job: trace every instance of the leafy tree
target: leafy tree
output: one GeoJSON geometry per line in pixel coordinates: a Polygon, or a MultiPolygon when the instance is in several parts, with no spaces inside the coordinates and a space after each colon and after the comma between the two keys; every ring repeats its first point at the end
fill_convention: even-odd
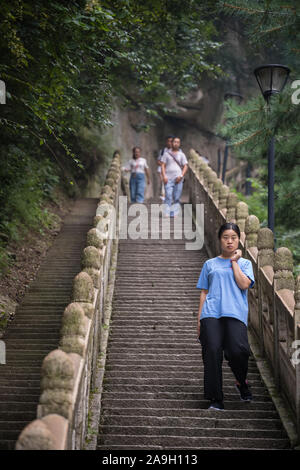
{"type": "MultiPolygon", "coordinates": [[[[117,95],[123,102],[124,106],[133,106],[144,111],[148,119],[148,124],[170,105],[171,98],[182,95],[196,86],[202,73],[208,73],[214,76],[220,73],[220,67],[214,59],[214,53],[219,47],[215,28],[207,10],[214,2],[209,0],[206,5],[200,0],[76,0],[72,2],[36,0],[12,0],[1,5],[0,16],[0,52],[1,56],[0,79],[5,80],[7,91],[7,104],[0,107],[1,140],[0,145],[0,249],[9,239],[20,236],[20,227],[33,225],[35,220],[42,220],[42,204],[44,197],[48,197],[59,176],[72,190],[76,191],[76,183],[87,179],[87,171],[91,170],[91,143],[101,129],[111,124],[110,120],[113,98],[117,95]]],[[[105,163],[104,155],[96,147],[97,161],[105,163]]]]}

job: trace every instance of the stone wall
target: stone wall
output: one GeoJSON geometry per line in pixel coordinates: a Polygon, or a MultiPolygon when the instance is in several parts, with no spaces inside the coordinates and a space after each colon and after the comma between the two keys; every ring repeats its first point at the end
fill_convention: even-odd
{"type": "Polygon", "coordinates": [[[204,233],[205,245],[211,257],[217,256],[220,252],[219,240],[217,235],[220,226],[225,222],[231,221],[237,223],[241,231],[240,248],[245,258],[251,260],[256,281],[254,287],[248,291],[249,309],[249,327],[256,337],[260,347],[260,354],[268,359],[273,372],[278,390],[287,401],[292,410],[297,428],[300,436],[300,276],[295,280],[293,276],[293,258],[289,248],[281,247],[274,251],[274,234],[269,228],[260,228],[260,222],[256,216],[249,214],[247,203],[237,201],[237,196],[218,178],[216,173],[201,159],[195,151],[191,150],[190,155],[188,181],[190,192],[190,202],[194,204],[204,204],[204,233]]]}

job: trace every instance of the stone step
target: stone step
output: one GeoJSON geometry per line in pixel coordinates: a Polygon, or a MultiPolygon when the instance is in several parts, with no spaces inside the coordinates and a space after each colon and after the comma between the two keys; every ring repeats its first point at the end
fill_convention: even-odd
{"type": "Polygon", "coordinates": [[[47,350],[50,348],[56,349],[58,345],[57,336],[56,338],[51,340],[50,338],[40,339],[34,338],[30,339],[22,338],[15,338],[14,336],[13,340],[9,344],[7,348],[8,349],[12,351],[17,350],[21,351],[24,350],[32,350],[30,351],[39,350],[47,350]]]}
{"type": "Polygon", "coordinates": [[[1,443],[4,441],[16,441],[20,433],[20,430],[14,430],[11,429],[9,430],[0,431],[0,445],[2,448],[1,443]]]}
{"type": "MultiPolygon", "coordinates": [[[[166,375],[166,372],[162,371],[155,371],[147,370],[142,373],[136,370],[118,371],[114,369],[110,369],[105,372],[105,378],[107,379],[115,377],[129,379],[127,378],[148,379],[156,379],[160,378],[165,380],[172,381],[174,377],[174,379],[182,379],[191,380],[196,378],[192,377],[191,379],[191,373],[184,371],[169,371],[166,375]]],[[[256,380],[260,379],[259,373],[252,373],[250,372],[247,377],[248,377],[250,383],[251,383],[251,379],[256,380]]],[[[232,372],[228,370],[229,371],[223,371],[223,378],[231,379],[233,376],[232,372]]],[[[203,378],[204,372],[200,371],[197,375],[197,380],[203,378]]]]}
{"type": "MultiPolygon", "coordinates": [[[[278,419],[278,415],[276,411],[272,410],[260,409],[255,410],[251,409],[247,406],[238,410],[236,409],[226,409],[221,412],[216,410],[201,409],[198,407],[193,409],[187,408],[183,409],[177,408],[170,408],[146,407],[148,408],[140,407],[138,402],[133,408],[123,407],[119,408],[115,407],[110,409],[105,407],[101,412],[104,417],[111,415],[120,416],[138,416],[161,417],[197,417],[201,418],[206,417],[216,417],[219,419],[274,419],[278,419]]],[[[248,405],[250,403],[241,403],[244,405],[248,405]]],[[[208,405],[209,401],[206,401],[206,405],[208,405]]]]}
{"type": "Polygon", "coordinates": [[[34,281],[29,287],[21,304],[17,307],[14,319],[10,324],[3,338],[6,344],[6,365],[0,365],[0,450],[14,449],[16,440],[19,434],[28,423],[36,419],[37,409],[40,393],[40,376],[42,361],[49,352],[56,348],[59,342],[62,317],[65,308],[71,300],[73,279],[81,271],[81,256],[86,243],[86,234],[91,227],[96,210],[98,199],[90,198],[86,200],[77,200],[74,204],[72,211],[65,219],[60,233],[55,240],[38,272],[34,281]]]}
{"type": "Polygon", "coordinates": [[[128,341],[135,340],[144,340],[151,341],[154,339],[162,339],[168,341],[177,341],[177,340],[189,342],[195,340],[195,332],[189,328],[182,330],[174,330],[171,326],[168,331],[167,329],[161,330],[156,330],[152,328],[131,328],[128,330],[122,327],[118,327],[115,322],[110,329],[109,341],[122,341],[127,339],[128,341]],[[170,338],[170,331],[172,336],[170,338]]]}
{"type": "Polygon", "coordinates": [[[12,322],[11,327],[13,324],[13,328],[7,330],[5,337],[6,339],[8,336],[8,334],[12,334],[13,330],[13,334],[17,335],[21,334],[28,335],[32,335],[32,338],[39,337],[41,336],[38,335],[42,335],[41,337],[48,337],[48,335],[54,335],[60,332],[60,330],[61,326],[48,326],[46,331],[43,330],[41,331],[40,325],[36,324],[37,325],[29,325],[24,323],[23,327],[19,325],[16,321],[16,323],[12,322]]]}
{"type": "MultiPolygon", "coordinates": [[[[157,316],[151,315],[147,315],[147,317],[143,319],[139,319],[131,313],[129,317],[124,318],[122,315],[119,319],[114,318],[114,322],[118,321],[119,326],[126,327],[130,327],[133,323],[135,327],[140,326],[154,326],[158,325],[160,327],[164,325],[170,328],[171,324],[173,329],[176,327],[182,327],[186,328],[187,324],[190,324],[191,327],[195,327],[196,332],[195,322],[195,318],[191,317],[175,317],[171,313],[166,317],[162,318],[159,314],[157,316]]],[[[32,319],[34,320],[34,316],[32,319]]]]}
{"type": "Polygon", "coordinates": [[[14,330],[11,334],[6,334],[5,339],[7,340],[13,338],[15,342],[16,341],[25,340],[36,342],[34,341],[40,341],[41,344],[45,341],[50,340],[52,344],[55,340],[57,345],[57,340],[59,333],[60,330],[46,333],[34,333],[32,329],[31,330],[27,332],[21,331],[22,330],[18,331],[14,330]]]}
{"type": "Polygon", "coordinates": [[[173,449],[177,447],[182,449],[193,448],[197,449],[206,448],[218,448],[220,449],[229,448],[266,449],[286,449],[290,448],[289,439],[255,438],[210,437],[168,436],[150,434],[144,436],[136,435],[110,434],[108,435],[100,435],[98,438],[98,443],[97,450],[101,450],[101,446],[108,444],[111,448],[112,445],[123,446],[141,445],[146,446],[156,446],[157,449],[173,449]]]}
{"type": "Polygon", "coordinates": [[[36,315],[31,309],[31,314],[23,314],[18,317],[17,321],[13,321],[13,324],[10,326],[15,325],[19,327],[26,326],[27,324],[28,328],[32,323],[34,326],[37,324],[44,328],[48,325],[51,326],[56,326],[61,324],[62,315],[64,310],[59,310],[60,313],[54,314],[48,314],[48,316],[46,311],[44,314],[39,312],[36,315]]]}
{"type": "MultiPolygon", "coordinates": [[[[203,400],[187,399],[183,400],[179,399],[163,399],[155,398],[151,399],[127,398],[122,399],[118,398],[114,398],[110,395],[109,397],[103,397],[102,402],[103,408],[117,408],[121,407],[126,408],[132,408],[134,405],[140,408],[149,408],[154,407],[169,409],[205,409],[208,405],[208,400],[203,400]]],[[[261,402],[257,401],[247,402],[243,402],[237,399],[234,401],[226,401],[226,408],[229,410],[245,410],[246,407],[249,410],[266,410],[271,411],[276,409],[272,401],[268,402],[261,402]]]]}
{"type": "Polygon", "coordinates": [[[133,350],[143,351],[147,351],[151,352],[152,350],[157,351],[157,354],[167,351],[172,350],[172,353],[176,353],[180,354],[183,350],[187,350],[188,352],[199,351],[199,345],[195,338],[194,343],[180,343],[176,342],[172,343],[159,342],[155,341],[147,343],[143,342],[127,343],[113,341],[109,343],[110,352],[124,351],[133,350]]]}
{"type": "MultiPolygon", "coordinates": [[[[155,365],[153,366],[160,365],[172,366],[177,367],[182,363],[182,370],[186,367],[193,367],[197,366],[199,369],[203,367],[201,347],[199,345],[197,340],[198,352],[192,352],[191,354],[187,351],[182,352],[182,354],[174,354],[173,350],[171,354],[165,353],[154,354],[153,352],[149,353],[141,352],[141,354],[135,354],[134,351],[129,351],[125,357],[121,354],[115,352],[111,353],[107,351],[106,355],[112,362],[121,366],[126,364],[139,365],[155,365]],[[117,358],[119,362],[115,362],[117,358]]],[[[249,370],[252,369],[258,370],[254,359],[250,355],[248,366],[249,370]]],[[[227,360],[223,357],[223,367],[227,367],[227,360]]]]}
{"type": "Polygon", "coordinates": [[[27,371],[23,372],[20,371],[16,373],[10,373],[2,374],[0,377],[0,385],[2,386],[6,386],[7,384],[11,384],[14,386],[18,387],[22,387],[30,382],[35,381],[39,381],[40,379],[40,370],[35,369],[37,370],[34,372],[30,371],[26,372],[27,371]],[[15,383],[20,383],[20,385],[15,385],[15,383]]]}
{"type": "MultiPolygon", "coordinates": [[[[147,279],[141,278],[138,285],[132,285],[132,281],[119,276],[118,271],[117,272],[115,284],[116,291],[116,295],[119,295],[120,292],[125,294],[129,292],[131,293],[135,292],[140,293],[141,289],[156,293],[156,292],[165,293],[166,291],[165,284],[161,284],[161,278],[159,274],[161,270],[161,266],[155,275],[155,273],[154,266],[152,269],[152,275],[157,278],[154,281],[153,277],[147,279]]],[[[200,296],[200,291],[197,289],[195,292],[195,285],[191,284],[191,281],[195,280],[197,283],[198,277],[198,273],[193,272],[193,275],[186,277],[180,281],[180,285],[172,285],[172,282],[169,282],[168,288],[168,292],[172,291],[173,292],[185,292],[188,294],[198,292],[200,296]]]]}
{"type": "MultiPolygon", "coordinates": [[[[134,392],[138,393],[149,392],[157,393],[158,392],[167,392],[190,393],[204,393],[203,381],[199,382],[194,385],[179,384],[175,385],[173,383],[169,384],[166,383],[162,385],[148,384],[132,384],[129,380],[128,383],[124,382],[119,383],[119,382],[110,380],[109,382],[105,381],[104,384],[104,390],[107,391],[116,392],[116,391],[133,393],[134,392]]],[[[255,386],[251,385],[251,390],[255,400],[258,395],[269,397],[268,393],[263,385],[259,386],[255,386]]],[[[229,393],[236,390],[233,384],[229,385],[223,385],[223,390],[226,397],[228,392],[229,393]]]]}
{"type": "Polygon", "coordinates": [[[160,313],[160,317],[169,316],[181,318],[187,318],[193,314],[193,311],[198,311],[199,302],[199,298],[192,299],[189,297],[185,299],[181,295],[179,299],[173,297],[172,301],[165,298],[164,297],[160,298],[154,294],[155,298],[151,300],[146,300],[142,303],[144,307],[141,307],[141,299],[136,296],[136,301],[132,302],[125,298],[113,303],[113,309],[114,315],[118,316],[125,315],[127,312],[135,315],[140,314],[145,310],[149,315],[154,316],[160,313]],[[178,304],[180,301],[185,303],[183,307],[179,307],[178,304]]]}
{"type": "MultiPolygon", "coordinates": [[[[139,426],[156,427],[160,426],[169,427],[176,427],[180,428],[185,426],[197,428],[216,429],[241,429],[245,430],[249,429],[254,430],[275,430],[281,433],[282,436],[285,437],[285,432],[282,428],[282,424],[279,418],[278,419],[234,418],[229,418],[221,419],[217,417],[198,417],[154,416],[125,415],[121,416],[111,414],[101,418],[100,431],[103,432],[103,425],[110,426],[139,426]]],[[[226,416],[229,412],[225,410],[226,416]]]]}
{"type": "Polygon", "coordinates": [[[15,412],[19,411],[20,412],[27,412],[25,411],[32,412],[36,412],[37,403],[36,401],[22,402],[17,402],[11,399],[10,400],[3,403],[0,402],[0,419],[3,412],[8,412],[9,409],[11,409],[15,412]]]}
{"type": "Polygon", "coordinates": [[[31,359],[27,357],[22,357],[20,358],[11,358],[9,362],[9,364],[7,360],[7,364],[2,366],[4,367],[2,368],[6,368],[10,367],[14,368],[19,367],[27,367],[32,366],[37,367],[37,366],[41,367],[42,363],[42,361],[40,358],[38,359],[35,358],[31,359]]]}
{"type": "Polygon", "coordinates": [[[0,421],[0,428],[2,432],[6,432],[7,430],[11,430],[18,431],[19,434],[24,428],[27,424],[27,421],[0,421]]]}
{"type": "Polygon", "coordinates": [[[222,428],[191,427],[187,421],[184,426],[163,425],[161,422],[158,426],[134,425],[121,425],[117,424],[113,425],[101,425],[99,431],[99,443],[101,440],[101,435],[121,435],[123,434],[127,436],[133,435],[138,436],[152,436],[185,437],[193,438],[198,437],[206,437],[210,438],[215,437],[230,437],[233,439],[240,438],[279,439],[283,439],[286,441],[287,437],[281,430],[265,429],[222,428]]]}
{"type": "MultiPolygon", "coordinates": [[[[166,378],[156,379],[158,378],[135,379],[137,378],[120,380],[116,377],[115,379],[104,379],[104,383],[105,387],[109,387],[110,389],[115,388],[116,391],[122,391],[124,387],[132,387],[132,389],[143,387],[164,387],[164,389],[171,387],[176,387],[185,392],[187,391],[187,387],[191,387],[196,388],[200,392],[203,388],[203,379],[178,379],[170,380],[166,378]]],[[[226,389],[230,389],[235,391],[235,380],[232,375],[232,379],[224,380],[223,383],[224,390],[226,389]]],[[[263,384],[259,377],[257,380],[252,380],[250,384],[252,390],[258,387],[262,389],[263,384]]]]}
{"type": "Polygon", "coordinates": [[[16,440],[12,439],[13,440],[1,439],[0,440],[0,450],[15,450],[15,444],[16,440]]]}
{"type": "MultiPolygon", "coordinates": [[[[18,319],[18,321],[13,321],[9,326],[7,331],[11,334],[11,332],[15,326],[18,330],[22,330],[27,333],[31,331],[36,334],[38,330],[44,333],[50,331],[48,332],[52,332],[55,330],[59,332],[61,327],[61,317],[58,317],[55,319],[50,320],[45,318],[43,319],[37,319],[33,316],[29,321],[25,319],[23,320],[18,319]]],[[[4,336],[5,341],[6,336],[4,336]]]]}
{"type": "Polygon", "coordinates": [[[70,297],[65,299],[58,302],[53,298],[51,299],[45,299],[45,300],[37,298],[24,302],[24,307],[30,308],[34,308],[39,309],[40,306],[48,307],[54,306],[58,309],[62,309],[67,305],[65,304],[69,301],[70,297]]]}
{"type": "MultiPolygon", "coordinates": [[[[112,391],[105,388],[102,394],[103,399],[108,399],[108,398],[120,400],[135,399],[139,400],[140,399],[152,401],[157,399],[160,400],[164,399],[177,400],[186,400],[203,401],[203,393],[188,392],[184,390],[180,391],[163,391],[138,393],[135,391],[125,391],[121,388],[118,390],[112,391]]],[[[225,395],[226,401],[240,401],[240,395],[233,386],[229,392],[225,395]]],[[[264,394],[260,394],[256,393],[253,399],[255,403],[260,402],[267,402],[271,403],[270,397],[264,394]]]]}
{"type": "MultiPolygon", "coordinates": [[[[8,402],[13,402],[18,405],[22,403],[27,404],[31,404],[35,403],[35,405],[37,405],[39,394],[37,393],[33,394],[29,394],[28,390],[26,389],[25,391],[24,389],[22,394],[4,393],[0,393],[0,400],[3,402],[10,403],[8,402]]],[[[1,407],[1,402],[0,405],[1,407]]]]}
{"type": "MultiPolygon", "coordinates": [[[[24,388],[20,387],[12,386],[10,384],[5,386],[0,383],[0,396],[4,396],[5,395],[9,396],[9,400],[13,395],[13,397],[24,396],[24,388]]],[[[40,386],[36,386],[38,387],[26,387],[26,396],[34,396],[38,395],[39,396],[41,392],[41,390],[40,386]]]]}
{"type": "MultiPolygon", "coordinates": [[[[149,445],[137,445],[131,444],[129,445],[97,445],[96,450],[101,451],[115,451],[124,450],[131,455],[130,452],[134,450],[146,452],[150,450],[159,450],[170,449],[167,447],[162,447],[155,445],[147,444],[149,445]]],[[[194,450],[207,451],[211,452],[217,450],[212,447],[189,447],[185,446],[183,450],[194,450]]],[[[249,448],[240,447],[232,447],[228,448],[223,446],[220,450],[225,451],[229,450],[232,451],[249,451],[249,448]]],[[[181,454],[182,447],[177,447],[173,444],[170,448],[173,452],[178,450],[181,454]]],[[[270,449],[260,448],[251,448],[250,451],[265,451],[270,449]]],[[[291,449],[280,449],[281,452],[289,451],[291,449]]],[[[274,452],[274,449],[270,451],[274,452]]]]}
{"type": "MultiPolygon", "coordinates": [[[[153,371],[153,376],[157,372],[163,372],[167,374],[170,372],[174,372],[178,374],[180,369],[179,368],[180,364],[176,363],[176,361],[168,361],[170,364],[166,365],[161,361],[156,361],[151,364],[151,367],[147,367],[147,365],[141,365],[140,362],[136,364],[134,361],[129,362],[126,368],[126,360],[121,364],[119,360],[117,361],[112,361],[108,359],[106,367],[106,371],[111,372],[115,371],[126,372],[131,370],[136,371],[140,371],[142,378],[144,372],[153,371]]],[[[190,365],[183,368],[185,373],[190,372],[192,378],[197,378],[199,374],[203,374],[203,366],[198,364],[190,365]]],[[[250,366],[248,370],[248,374],[259,374],[258,370],[254,366],[250,366]]],[[[224,364],[223,369],[224,373],[232,372],[228,364],[224,364]]]]}
{"type": "MultiPolygon", "coordinates": [[[[174,387],[176,386],[183,390],[183,388],[192,386],[197,387],[199,391],[203,385],[203,379],[192,379],[188,378],[186,379],[182,378],[170,379],[164,377],[160,378],[151,377],[145,378],[127,378],[119,379],[117,376],[110,379],[105,378],[104,381],[105,386],[115,387],[119,390],[123,390],[123,386],[129,386],[133,387],[138,386],[149,386],[153,387],[160,386],[167,387],[171,386],[174,387]]],[[[232,375],[228,380],[223,380],[223,387],[230,387],[232,390],[235,386],[235,379],[232,375]]],[[[259,376],[256,380],[252,380],[250,383],[251,388],[259,387],[263,387],[263,384],[259,376]]]]}
{"type": "Polygon", "coordinates": [[[8,364],[15,359],[19,359],[21,358],[25,361],[26,359],[31,360],[38,360],[42,361],[43,359],[53,348],[47,348],[49,349],[42,350],[38,350],[34,351],[29,349],[27,350],[21,350],[11,351],[8,349],[6,353],[6,363],[8,364]]]}
{"type": "Polygon", "coordinates": [[[129,303],[123,302],[121,307],[116,312],[116,308],[114,308],[114,322],[121,321],[120,326],[122,326],[124,322],[128,322],[129,325],[133,318],[138,322],[143,320],[151,323],[153,320],[158,321],[163,323],[169,320],[169,327],[173,328],[173,322],[181,322],[183,324],[189,321],[189,324],[193,323],[197,320],[196,313],[198,306],[198,302],[191,305],[186,305],[185,309],[181,309],[174,305],[175,306],[160,303],[159,300],[150,304],[147,306],[145,303],[144,309],[140,307],[140,302],[137,307],[129,303]]]}
{"type": "MultiPolygon", "coordinates": [[[[158,291],[154,289],[150,292],[145,289],[143,292],[143,302],[152,302],[162,301],[166,303],[176,304],[177,300],[182,301],[184,296],[184,300],[190,303],[194,302],[199,300],[199,292],[196,291],[186,292],[176,289],[172,290],[168,289],[166,292],[166,285],[164,290],[158,291]],[[155,295],[155,298],[152,297],[155,295]]],[[[141,295],[141,291],[131,292],[124,290],[123,292],[119,289],[116,297],[114,301],[114,305],[116,306],[124,302],[134,305],[138,303],[140,299],[141,295]]]]}
{"type": "MultiPolygon", "coordinates": [[[[130,370],[130,368],[134,368],[136,370],[145,371],[149,370],[158,371],[177,371],[180,366],[186,371],[193,372],[197,374],[203,368],[202,364],[196,361],[186,362],[177,360],[171,361],[162,361],[156,360],[151,363],[151,370],[149,366],[146,361],[129,361],[124,360],[124,362],[118,361],[119,362],[114,361],[112,362],[108,359],[106,367],[107,371],[112,369],[119,370],[130,370]]],[[[252,373],[258,372],[256,365],[249,365],[248,371],[252,373]]],[[[229,366],[226,365],[224,360],[224,370],[230,370],[229,366]]]]}

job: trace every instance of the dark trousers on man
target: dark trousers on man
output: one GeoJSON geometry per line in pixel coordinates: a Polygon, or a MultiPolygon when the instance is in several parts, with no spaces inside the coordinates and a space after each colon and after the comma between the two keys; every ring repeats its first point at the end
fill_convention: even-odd
{"type": "Polygon", "coordinates": [[[250,353],[250,349],[248,341],[247,326],[240,320],[230,317],[222,317],[218,319],[214,318],[205,318],[200,321],[200,340],[202,348],[202,355],[204,366],[204,397],[209,400],[223,401],[222,378],[222,371],[223,353],[237,381],[242,384],[246,380],[248,368],[248,361],[250,353]]]}

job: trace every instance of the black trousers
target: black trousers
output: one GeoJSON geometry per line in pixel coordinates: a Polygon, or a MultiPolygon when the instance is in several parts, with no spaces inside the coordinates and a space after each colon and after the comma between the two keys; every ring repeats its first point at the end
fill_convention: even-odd
{"type": "Polygon", "coordinates": [[[218,319],[214,318],[205,318],[200,321],[200,340],[202,348],[202,355],[204,366],[204,398],[211,400],[223,401],[222,378],[222,371],[223,353],[237,381],[242,384],[246,380],[248,368],[248,361],[250,353],[250,349],[248,341],[247,328],[243,322],[231,317],[222,317],[218,319]]]}

